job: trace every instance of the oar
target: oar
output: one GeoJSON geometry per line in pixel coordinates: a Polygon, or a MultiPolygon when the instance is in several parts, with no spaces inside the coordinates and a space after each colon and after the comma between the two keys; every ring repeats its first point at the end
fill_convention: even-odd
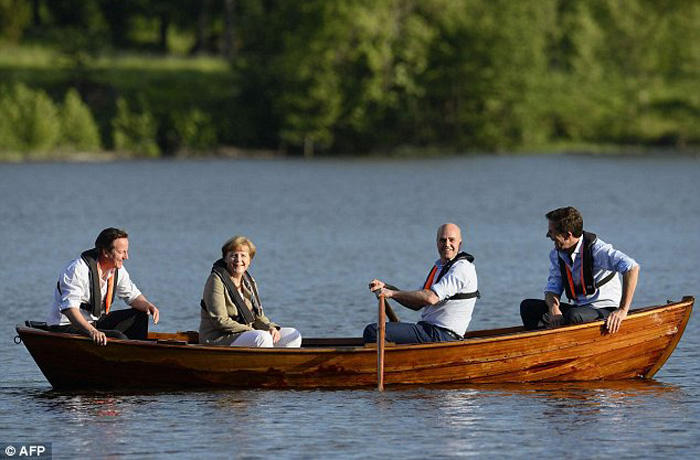
{"type": "Polygon", "coordinates": [[[390,322],[399,322],[399,318],[398,317],[393,310],[388,300],[389,299],[385,299],[385,308],[386,314],[390,322]]]}
{"type": "Polygon", "coordinates": [[[378,391],[384,391],[384,353],[386,325],[385,324],[385,299],[384,295],[379,295],[378,316],[378,320],[377,324],[378,328],[377,346],[378,354],[377,370],[378,374],[378,391]]]}

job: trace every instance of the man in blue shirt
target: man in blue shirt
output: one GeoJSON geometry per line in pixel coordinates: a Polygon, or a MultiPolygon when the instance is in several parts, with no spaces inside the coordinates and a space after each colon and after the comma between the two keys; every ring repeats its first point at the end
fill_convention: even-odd
{"type": "Polygon", "coordinates": [[[639,266],[636,261],[595,236],[597,235],[583,231],[583,219],[581,213],[573,207],[566,207],[556,209],[546,214],[549,223],[547,235],[554,243],[554,248],[550,254],[550,270],[544,300],[534,299],[525,299],[520,306],[521,318],[526,329],[550,328],[560,325],[573,324],[605,319],[607,330],[611,333],[615,333],[627,315],[635,292],[639,271],[639,266]],[[559,300],[564,291],[571,303],[564,303],[559,300]],[[618,274],[622,274],[622,283],[618,274]]]}

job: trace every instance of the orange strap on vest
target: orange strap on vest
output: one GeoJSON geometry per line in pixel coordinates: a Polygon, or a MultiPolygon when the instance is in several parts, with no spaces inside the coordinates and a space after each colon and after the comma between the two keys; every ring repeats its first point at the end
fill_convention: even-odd
{"type": "Polygon", "coordinates": [[[437,269],[437,265],[434,265],[427,279],[423,288],[425,290],[426,290],[430,289],[433,284],[433,283],[437,269]]]}
{"type": "Polygon", "coordinates": [[[109,313],[112,302],[113,293],[114,285],[114,275],[113,275],[109,277],[107,291],[105,301],[105,311],[107,315],[109,313]]]}
{"type": "MultiPolygon", "coordinates": [[[[568,266],[569,265],[564,264],[565,269],[570,289],[573,294],[576,295],[576,292],[572,273],[568,266]]],[[[586,293],[586,289],[583,273],[583,266],[581,272],[581,276],[580,283],[582,293],[585,297],[586,293]]]]}

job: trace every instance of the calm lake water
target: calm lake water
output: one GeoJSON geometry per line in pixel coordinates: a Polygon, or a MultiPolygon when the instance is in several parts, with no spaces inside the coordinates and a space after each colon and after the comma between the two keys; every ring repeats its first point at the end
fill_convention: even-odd
{"type": "MultiPolygon", "coordinates": [[[[97,233],[106,226],[126,227],[130,234],[129,272],[143,292],[162,310],[158,331],[197,330],[202,286],[222,243],[233,234],[247,234],[259,248],[251,270],[258,281],[268,315],[279,324],[296,326],[306,336],[359,336],[365,324],[374,320],[376,302],[365,286],[375,276],[404,287],[417,287],[437,256],[434,242],[436,226],[450,220],[462,226],[466,250],[475,255],[481,293],[470,330],[519,324],[518,304],[522,298],[542,296],[548,266],[545,212],[569,203],[583,211],[587,228],[636,259],[643,267],[634,305],[640,307],[700,294],[697,262],[700,239],[700,158],[667,155],[635,157],[543,156],[475,156],[429,160],[253,161],[175,161],[74,164],[0,165],[0,297],[4,306],[0,311],[0,443],[52,443],[54,458],[171,458],[204,456],[215,458],[457,458],[697,458],[700,449],[700,325],[695,312],[677,350],[653,380],[614,383],[413,388],[384,391],[258,391],[71,393],[53,391],[23,346],[13,344],[14,325],[28,319],[44,320],[58,273],[66,263],[92,244],[97,233]]],[[[417,320],[416,312],[397,311],[403,320],[417,320]]]]}

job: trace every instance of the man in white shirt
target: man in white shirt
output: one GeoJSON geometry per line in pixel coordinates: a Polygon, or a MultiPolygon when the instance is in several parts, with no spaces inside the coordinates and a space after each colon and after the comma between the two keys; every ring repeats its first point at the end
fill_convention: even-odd
{"type": "MultiPolygon", "coordinates": [[[[471,319],[476,300],[479,296],[477,279],[473,256],[459,251],[462,244],[461,229],[456,225],[449,222],[440,226],[437,233],[437,247],[440,258],[436,262],[420,290],[408,291],[401,290],[374,278],[369,284],[369,289],[378,296],[383,295],[388,299],[394,299],[406,307],[416,311],[423,309],[421,320],[415,324],[411,323],[391,322],[386,324],[386,340],[395,343],[420,343],[462,340],[471,319]]],[[[365,343],[376,342],[377,326],[374,322],[365,328],[363,338],[365,343]]]]}
{"type": "Polygon", "coordinates": [[[125,231],[110,227],[100,233],[95,242],[95,248],[83,252],[81,256],[69,263],[60,276],[54,291],[54,300],[51,306],[47,323],[51,331],[88,335],[96,344],[107,345],[107,337],[122,339],[143,339],[147,337],[148,317],[152,316],[155,325],[159,319],[159,309],[148,301],[131,280],[123,264],[128,258],[128,235],[125,231]],[[123,310],[110,310],[116,297],[123,299],[132,308],[123,310]]]}
{"type": "Polygon", "coordinates": [[[554,248],[550,253],[550,270],[544,300],[536,299],[527,299],[522,302],[520,308],[523,323],[527,329],[549,328],[564,324],[573,324],[606,319],[607,330],[611,333],[617,332],[622,322],[626,317],[630,308],[638,280],[639,266],[636,261],[590,233],[583,231],[583,219],[581,213],[573,207],[565,207],[556,209],[546,214],[549,223],[547,235],[554,243],[554,248]],[[559,300],[564,291],[571,303],[564,303],[559,300]],[[618,273],[622,274],[622,284],[619,278],[618,273]]]}

